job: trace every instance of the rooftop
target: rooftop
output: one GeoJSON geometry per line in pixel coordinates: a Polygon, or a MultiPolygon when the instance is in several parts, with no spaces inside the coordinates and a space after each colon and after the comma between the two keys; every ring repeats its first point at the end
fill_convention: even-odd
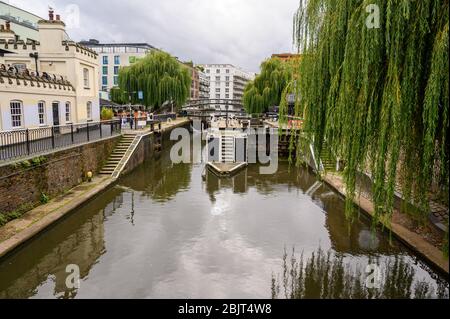
{"type": "Polygon", "coordinates": [[[155,47],[147,43],[101,43],[97,40],[93,39],[88,40],[90,41],[81,41],[80,44],[90,47],[125,47],[123,46],[130,47],[147,48],[152,49],[156,49],[155,47]]]}

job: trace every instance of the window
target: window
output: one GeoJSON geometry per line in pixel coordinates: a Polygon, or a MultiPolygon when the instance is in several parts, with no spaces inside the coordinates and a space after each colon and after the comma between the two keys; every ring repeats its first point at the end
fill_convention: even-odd
{"type": "Polygon", "coordinates": [[[218,74],[220,74],[220,69],[217,69],[216,72],[218,74]]]}
{"type": "Polygon", "coordinates": [[[226,88],[225,92],[228,93],[229,93],[230,89],[229,91],[229,88],[226,88]]]}
{"type": "Polygon", "coordinates": [[[119,66],[115,66],[114,69],[114,75],[118,75],[119,73],[119,66]]]}
{"type": "Polygon", "coordinates": [[[225,97],[227,99],[229,99],[229,94],[226,94],[225,97]]]}
{"type": "Polygon", "coordinates": [[[13,128],[18,128],[22,127],[23,123],[22,104],[22,102],[18,101],[12,101],[10,104],[11,117],[12,125],[13,128]]]}
{"type": "Polygon", "coordinates": [[[107,66],[103,66],[103,72],[101,72],[105,75],[109,74],[108,73],[108,67],[107,66]]]}
{"type": "Polygon", "coordinates": [[[105,92],[108,90],[107,86],[102,86],[102,89],[101,90],[105,92]]]}
{"type": "Polygon", "coordinates": [[[45,102],[41,101],[42,102],[38,102],[38,113],[39,125],[44,125],[46,124],[45,111],[45,102]]]}
{"type": "Polygon", "coordinates": [[[230,77],[228,76],[226,76],[226,81],[229,81],[230,79],[230,77]]]}
{"type": "Polygon", "coordinates": [[[226,87],[229,87],[230,86],[230,82],[226,82],[226,87]]]}
{"type": "Polygon", "coordinates": [[[220,94],[216,94],[216,99],[220,99],[220,94]]]}
{"type": "Polygon", "coordinates": [[[89,71],[86,67],[85,69],[84,67],[83,72],[84,86],[85,88],[89,88],[89,71]]]}
{"type": "Polygon", "coordinates": [[[88,122],[90,120],[92,120],[92,102],[87,102],[87,109],[86,107],[87,114],[87,118],[88,122]]]}
{"type": "Polygon", "coordinates": [[[17,69],[19,73],[21,73],[25,72],[27,68],[26,64],[22,63],[16,63],[12,64],[13,67],[17,69]]]}
{"type": "Polygon", "coordinates": [[[109,60],[108,62],[108,56],[103,56],[103,63],[104,65],[108,65],[109,63],[108,64],[109,60]]]}
{"type": "Polygon", "coordinates": [[[120,56],[115,56],[114,58],[114,62],[116,65],[120,65],[120,56]]]}
{"type": "Polygon", "coordinates": [[[216,76],[216,81],[220,81],[220,76],[216,76]]]}
{"type": "Polygon", "coordinates": [[[108,84],[108,77],[107,76],[103,76],[102,79],[102,85],[107,86],[108,84]]]}
{"type": "Polygon", "coordinates": [[[220,93],[221,89],[220,91],[220,88],[216,88],[216,93],[220,93]]]}
{"type": "Polygon", "coordinates": [[[70,102],[66,102],[65,107],[65,115],[66,123],[69,122],[71,122],[71,106],[70,102]]]}
{"type": "Polygon", "coordinates": [[[210,70],[208,68],[206,71],[207,74],[210,74],[210,70]]]}
{"type": "Polygon", "coordinates": [[[114,76],[114,85],[117,86],[118,84],[118,76],[114,76]]]}
{"type": "Polygon", "coordinates": [[[226,69],[226,73],[229,74],[230,72],[230,70],[228,69],[226,69]]]}
{"type": "Polygon", "coordinates": [[[211,77],[209,76],[207,76],[207,81],[210,81],[211,77]]]}

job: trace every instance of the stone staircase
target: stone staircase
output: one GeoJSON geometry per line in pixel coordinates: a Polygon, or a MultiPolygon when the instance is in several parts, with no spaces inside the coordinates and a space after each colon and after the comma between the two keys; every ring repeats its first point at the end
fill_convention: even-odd
{"type": "Polygon", "coordinates": [[[331,148],[325,143],[324,143],[320,157],[319,157],[324,170],[327,172],[331,172],[336,171],[337,161],[333,154],[332,155],[331,148]]]}
{"type": "Polygon", "coordinates": [[[136,135],[132,134],[124,134],[123,138],[120,141],[109,158],[108,161],[102,169],[99,174],[102,175],[107,175],[111,176],[114,172],[119,164],[122,160],[136,137],[136,135]]]}

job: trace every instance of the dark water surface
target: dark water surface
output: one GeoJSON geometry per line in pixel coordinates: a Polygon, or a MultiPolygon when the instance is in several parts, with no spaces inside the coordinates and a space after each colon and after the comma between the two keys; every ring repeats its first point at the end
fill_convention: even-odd
{"type": "Polygon", "coordinates": [[[414,281],[424,281],[436,290],[439,286],[448,292],[448,283],[395,240],[390,245],[388,236],[380,233],[372,235],[369,222],[362,220],[350,226],[344,218],[344,202],[326,186],[316,184],[316,178],[305,168],[289,168],[287,162],[281,162],[277,175],[260,175],[258,166],[251,166],[233,179],[220,180],[210,173],[203,179],[204,165],[171,164],[168,151],[158,159],[146,162],[129,175],[121,179],[119,183],[7,258],[0,261],[0,298],[271,298],[271,275],[280,273],[284,249],[295,249],[307,256],[319,248],[344,256],[345,262],[364,272],[370,258],[385,262],[401,256],[404,261],[414,269],[414,281]],[[66,288],[66,267],[70,264],[78,265],[81,273],[80,289],[66,288]]]}

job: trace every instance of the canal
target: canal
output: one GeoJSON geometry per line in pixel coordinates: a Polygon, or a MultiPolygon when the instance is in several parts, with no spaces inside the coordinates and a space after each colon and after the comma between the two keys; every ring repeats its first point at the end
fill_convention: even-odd
{"type": "MultiPolygon", "coordinates": [[[[171,164],[167,148],[158,158],[147,161],[108,190],[0,262],[0,298],[272,298],[272,278],[280,278],[283,272],[283,256],[286,250],[290,256],[293,248],[306,258],[320,249],[340,258],[349,267],[363,274],[370,263],[389,265],[400,261],[409,267],[411,277],[403,290],[413,290],[415,283],[423,282],[429,286],[433,297],[448,297],[448,282],[397,241],[390,242],[388,234],[371,232],[370,222],[362,217],[351,225],[345,220],[343,200],[325,185],[318,184],[314,175],[305,168],[290,168],[286,160],[281,162],[275,175],[260,175],[258,166],[253,165],[232,179],[219,179],[204,170],[204,164],[171,164]],[[68,265],[76,265],[80,270],[80,285],[78,289],[67,289],[66,282],[68,265]]],[[[393,279],[392,285],[406,285],[401,274],[393,279]]]]}

